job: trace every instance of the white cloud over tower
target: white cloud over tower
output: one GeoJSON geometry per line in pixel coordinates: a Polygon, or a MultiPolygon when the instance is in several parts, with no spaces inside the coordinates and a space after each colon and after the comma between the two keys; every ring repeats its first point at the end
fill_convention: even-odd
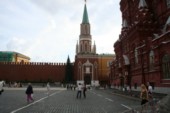
{"type": "MultiPolygon", "coordinates": [[[[80,25],[82,21],[83,12],[84,4],[83,0],[37,0],[25,0],[27,1],[19,0],[0,0],[1,4],[0,5],[1,8],[0,13],[0,37],[1,41],[0,48],[1,51],[14,51],[22,53],[30,57],[31,61],[40,62],[66,62],[68,54],[73,62],[74,60],[75,52],[77,40],[79,39],[80,31],[80,25]]],[[[119,7],[119,0],[87,0],[87,7],[91,28],[92,40],[95,40],[96,45],[97,49],[97,53],[114,53],[113,49],[113,44],[118,38],[120,31],[121,21],[121,17],[119,7]]]]}

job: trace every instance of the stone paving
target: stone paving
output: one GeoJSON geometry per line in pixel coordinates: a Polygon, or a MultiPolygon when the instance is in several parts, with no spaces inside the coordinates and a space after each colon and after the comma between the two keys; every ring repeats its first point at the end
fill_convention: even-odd
{"type": "Polygon", "coordinates": [[[120,113],[127,110],[127,109],[131,109],[129,107],[130,105],[134,106],[139,103],[138,101],[134,101],[129,99],[127,100],[119,96],[114,95],[110,93],[104,92],[106,91],[91,90],[87,91],[87,97],[85,100],[84,98],[78,99],[76,97],[76,91],[67,90],[63,89],[55,89],[51,90],[51,92],[49,96],[47,96],[46,91],[45,89],[34,88],[34,97],[35,101],[31,103],[28,104],[26,101],[25,89],[24,88],[22,89],[11,89],[5,90],[5,91],[0,97],[0,113],[120,113]]]}

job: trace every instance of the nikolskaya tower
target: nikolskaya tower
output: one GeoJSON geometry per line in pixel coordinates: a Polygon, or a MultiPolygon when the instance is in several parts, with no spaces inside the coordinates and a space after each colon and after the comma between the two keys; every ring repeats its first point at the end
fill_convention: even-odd
{"type": "Polygon", "coordinates": [[[98,74],[98,55],[96,53],[96,48],[95,41],[93,45],[92,44],[92,38],[90,30],[90,23],[89,21],[87,9],[86,3],[85,1],[83,16],[82,23],[80,25],[80,32],[79,41],[77,41],[76,47],[75,64],[74,63],[75,70],[74,68],[75,72],[74,73],[77,83],[82,83],[89,84],[94,86],[99,85],[98,74]]]}

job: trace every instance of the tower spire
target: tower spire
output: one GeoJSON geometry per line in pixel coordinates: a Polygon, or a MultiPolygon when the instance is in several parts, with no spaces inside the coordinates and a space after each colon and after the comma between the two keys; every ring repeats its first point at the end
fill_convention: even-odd
{"type": "Polygon", "coordinates": [[[89,23],[88,15],[86,5],[86,0],[85,1],[84,10],[82,23],[89,23]]]}

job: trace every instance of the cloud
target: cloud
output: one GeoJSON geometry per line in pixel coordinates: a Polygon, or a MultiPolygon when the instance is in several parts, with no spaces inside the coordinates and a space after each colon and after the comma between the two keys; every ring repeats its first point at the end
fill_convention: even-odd
{"type": "MultiPolygon", "coordinates": [[[[0,35],[7,38],[3,38],[3,42],[1,45],[1,49],[19,52],[23,54],[28,55],[31,59],[31,61],[40,62],[66,62],[68,55],[70,56],[71,61],[74,61],[75,52],[77,40],[79,40],[80,30],[80,25],[82,20],[84,5],[83,0],[37,0],[21,1],[23,0],[14,0],[10,2],[6,0],[0,4],[1,9],[0,14],[0,29],[1,33],[0,35]]],[[[98,53],[113,53],[113,45],[119,35],[120,31],[120,27],[121,17],[119,11],[119,5],[118,1],[110,0],[105,1],[103,0],[87,0],[87,7],[91,28],[92,41],[95,41],[98,53]]]]}
{"type": "Polygon", "coordinates": [[[12,37],[9,41],[6,46],[7,46],[7,50],[12,51],[14,50],[20,52],[24,51],[28,48],[26,40],[21,38],[16,37],[12,37]]]}
{"type": "Polygon", "coordinates": [[[37,0],[31,0],[31,2],[35,4],[44,10],[53,15],[58,14],[56,13],[74,10],[81,7],[80,6],[79,4],[83,1],[79,0],[47,0],[49,1],[45,0],[47,1],[37,0]]]}

